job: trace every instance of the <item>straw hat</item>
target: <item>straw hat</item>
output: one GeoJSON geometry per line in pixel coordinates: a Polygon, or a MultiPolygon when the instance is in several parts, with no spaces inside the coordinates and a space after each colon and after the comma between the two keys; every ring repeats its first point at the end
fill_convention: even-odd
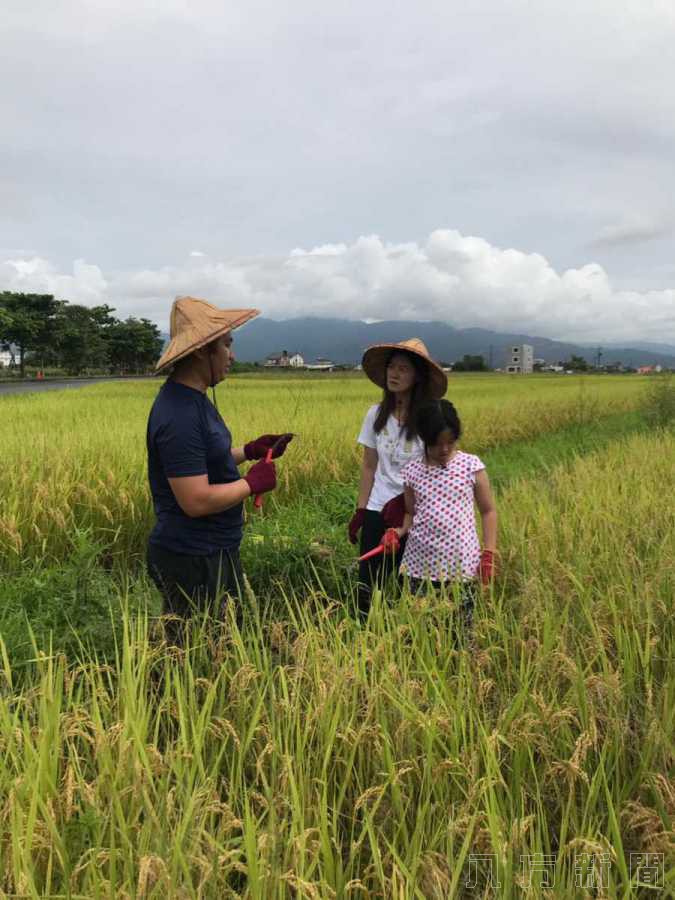
{"type": "Polygon", "coordinates": [[[438,399],[444,396],[447,390],[447,377],[440,366],[431,358],[424,342],[416,337],[399,343],[387,343],[373,345],[366,350],[362,359],[362,366],[369,379],[383,389],[386,385],[386,365],[392,351],[402,351],[413,355],[421,359],[425,362],[428,371],[430,391],[433,398],[438,399]]]}
{"type": "Polygon", "coordinates": [[[170,321],[170,342],[155,367],[155,371],[159,372],[175,363],[219,337],[242,325],[259,314],[258,309],[220,309],[201,299],[187,296],[176,298],[172,307],[170,321]]]}

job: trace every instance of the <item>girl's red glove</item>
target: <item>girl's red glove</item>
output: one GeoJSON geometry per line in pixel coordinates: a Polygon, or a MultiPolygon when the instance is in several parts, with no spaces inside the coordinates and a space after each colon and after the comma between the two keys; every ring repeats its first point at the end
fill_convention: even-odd
{"type": "Polygon", "coordinates": [[[383,550],[384,554],[389,553],[395,554],[400,548],[400,540],[395,528],[390,528],[385,531],[382,540],[383,550]]]}
{"type": "Polygon", "coordinates": [[[356,544],[358,540],[358,533],[362,527],[365,519],[365,508],[357,508],[349,523],[348,527],[349,539],[352,544],[356,544]]]}
{"type": "Polygon", "coordinates": [[[497,565],[494,551],[485,549],[481,553],[480,557],[479,572],[480,581],[483,586],[489,585],[494,579],[497,573],[497,565]]]}

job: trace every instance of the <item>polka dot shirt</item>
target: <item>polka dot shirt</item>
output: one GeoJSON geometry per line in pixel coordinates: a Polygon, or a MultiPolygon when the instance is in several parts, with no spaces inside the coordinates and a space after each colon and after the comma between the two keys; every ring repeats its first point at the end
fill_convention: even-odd
{"type": "Polygon", "coordinates": [[[480,546],[474,514],[474,489],[476,472],[486,467],[477,456],[457,451],[445,466],[429,466],[424,458],[414,460],[405,466],[402,474],[404,485],[413,489],[415,497],[415,511],[401,566],[401,572],[415,578],[428,578],[439,580],[459,578],[468,579],[476,577],[480,559],[480,546]]]}

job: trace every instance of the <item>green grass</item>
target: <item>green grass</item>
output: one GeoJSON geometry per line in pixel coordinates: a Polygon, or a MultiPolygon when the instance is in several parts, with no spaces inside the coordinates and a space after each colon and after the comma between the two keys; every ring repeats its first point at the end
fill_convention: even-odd
{"type": "Polygon", "coordinates": [[[0,695],[0,889],[32,896],[253,898],[323,897],[446,898],[464,896],[469,853],[495,853],[504,898],[523,896],[521,854],[557,853],[555,898],[584,896],[574,888],[575,856],[582,852],[610,854],[610,897],[641,896],[629,882],[630,852],[664,853],[668,896],[675,888],[672,782],[675,683],[672,672],[675,510],[673,506],[675,437],[665,433],[636,435],[528,478],[517,478],[499,492],[505,570],[496,590],[479,601],[473,646],[452,648],[453,606],[441,597],[377,599],[368,629],[357,626],[331,598],[281,590],[271,608],[247,592],[244,626],[203,624],[186,654],[169,651],[152,637],[153,623],[143,615],[122,615],[120,636],[107,666],[86,658],[74,665],[55,652],[39,653],[19,682],[5,654],[0,695]]]}

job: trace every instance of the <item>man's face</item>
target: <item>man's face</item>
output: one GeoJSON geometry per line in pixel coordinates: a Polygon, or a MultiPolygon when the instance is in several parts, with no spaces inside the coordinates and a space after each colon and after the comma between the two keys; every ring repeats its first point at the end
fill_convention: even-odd
{"type": "Polygon", "coordinates": [[[214,385],[221,381],[226,377],[230,370],[235,358],[232,348],[233,341],[232,334],[228,332],[214,341],[211,346],[210,360],[214,385]]]}

